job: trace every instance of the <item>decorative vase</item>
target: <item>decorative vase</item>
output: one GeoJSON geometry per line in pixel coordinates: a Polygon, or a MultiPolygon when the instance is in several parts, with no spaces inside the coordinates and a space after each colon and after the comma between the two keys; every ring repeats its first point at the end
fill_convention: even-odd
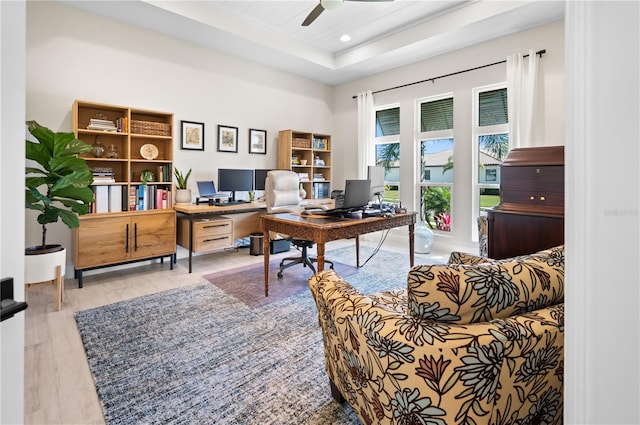
{"type": "Polygon", "coordinates": [[[422,223],[417,224],[415,230],[415,252],[418,253],[426,254],[430,253],[434,237],[434,232],[423,223],[425,222],[420,222],[422,223]]]}
{"type": "Polygon", "coordinates": [[[96,138],[96,139],[93,145],[92,144],[93,149],[92,153],[96,158],[100,158],[104,155],[105,151],[105,146],[96,138]]]}
{"type": "Polygon", "coordinates": [[[301,199],[305,199],[307,194],[307,193],[302,184],[300,184],[299,187],[299,196],[301,199]]]}
{"type": "Polygon", "coordinates": [[[190,204],[191,202],[191,190],[189,189],[177,189],[176,192],[176,204],[190,204]]]}

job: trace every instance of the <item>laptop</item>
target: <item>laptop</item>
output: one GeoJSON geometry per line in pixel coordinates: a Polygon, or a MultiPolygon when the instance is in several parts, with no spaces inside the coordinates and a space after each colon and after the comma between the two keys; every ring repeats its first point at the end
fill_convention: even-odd
{"type": "Polygon", "coordinates": [[[213,181],[197,181],[197,185],[199,194],[200,197],[207,198],[214,198],[216,194],[216,190],[215,185],[213,181]]]}

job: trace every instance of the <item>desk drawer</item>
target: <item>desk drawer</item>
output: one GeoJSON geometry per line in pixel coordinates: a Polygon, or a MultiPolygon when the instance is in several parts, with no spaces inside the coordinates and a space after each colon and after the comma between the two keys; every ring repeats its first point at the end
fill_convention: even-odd
{"type": "Polygon", "coordinates": [[[209,218],[211,219],[203,219],[194,221],[194,235],[200,236],[204,236],[231,235],[232,231],[233,221],[228,219],[209,218]]]}
{"type": "MultiPolygon", "coordinates": [[[[195,217],[193,224],[193,252],[213,250],[232,246],[234,238],[233,233],[233,220],[221,217],[195,217]]],[[[178,218],[177,235],[177,243],[185,248],[189,248],[189,218],[183,216],[178,218]]]]}
{"type": "Polygon", "coordinates": [[[194,252],[201,252],[214,250],[226,248],[233,246],[233,240],[230,233],[225,235],[220,235],[200,236],[195,238],[194,243],[194,252]]]}

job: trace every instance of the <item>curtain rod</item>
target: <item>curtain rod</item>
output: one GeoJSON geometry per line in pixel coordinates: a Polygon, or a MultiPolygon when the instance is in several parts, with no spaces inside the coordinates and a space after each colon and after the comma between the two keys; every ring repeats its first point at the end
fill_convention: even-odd
{"type": "MultiPolygon", "coordinates": [[[[435,82],[435,80],[456,75],[480,69],[488,67],[493,66],[507,62],[507,60],[502,60],[494,63],[483,65],[472,68],[451,73],[418,81],[397,86],[385,89],[378,90],[371,93],[374,94],[406,87],[427,82],[435,82]]],[[[536,52],[536,55],[541,56],[546,53],[546,49],[543,49],[536,52]]],[[[358,95],[355,95],[351,98],[357,99],[358,95]]],[[[524,58],[529,56],[528,54],[523,56],[524,58]]]]}

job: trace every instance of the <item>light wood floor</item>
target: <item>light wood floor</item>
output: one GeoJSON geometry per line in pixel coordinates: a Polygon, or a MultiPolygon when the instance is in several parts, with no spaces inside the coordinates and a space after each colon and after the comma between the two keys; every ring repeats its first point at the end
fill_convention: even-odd
{"type": "MultiPolygon", "coordinates": [[[[74,318],[75,312],[128,299],[201,282],[205,274],[255,263],[262,263],[263,256],[251,256],[245,247],[236,251],[227,251],[193,257],[193,273],[188,274],[188,259],[179,259],[171,271],[169,261],[117,270],[107,268],[100,271],[85,273],[84,288],[78,289],[76,279],[66,279],[65,284],[65,299],[60,312],[55,311],[54,285],[40,285],[29,289],[28,308],[25,313],[26,330],[25,337],[25,424],[104,424],[102,412],[74,318]]],[[[406,242],[401,245],[388,240],[382,248],[407,254],[406,242]]],[[[345,246],[354,246],[354,241],[333,241],[326,246],[327,251],[345,246]]],[[[434,252],[430,258],[446,259],[447,254],[434,252]]],[[[375,242],[361,241],[363,246],[375,246],[375,242]]],[[[270,256],[275,258],[293,254],[287,253],[270,256]]],[[[403,283],[404,275],[398,282],[403,283]]]]}

